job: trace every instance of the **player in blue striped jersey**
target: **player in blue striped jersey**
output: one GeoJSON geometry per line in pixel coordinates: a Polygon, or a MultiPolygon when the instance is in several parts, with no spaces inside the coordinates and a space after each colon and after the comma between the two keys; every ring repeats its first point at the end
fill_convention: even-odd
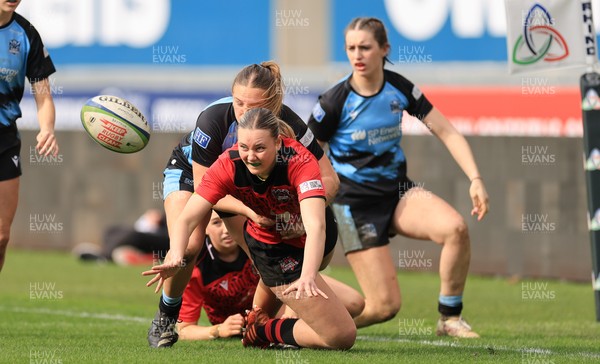
{"type": "Polygon", "coordinates": [[[42,156],[57,156],[59,149],[54,133],[55,110],[48,78],[56,70],[42,42],[40,35],[30,22],[15,12],[21,0],[0,0],[0,271],[3,266],[10,233],[10,227],[14,218],[18,202],[19,182],[21,171],[20,153],[21,141],[16,122],[21,116],[20,102],[23,96],[25,87],[25,78],[29,79],[36,104],[40,130],[36,138],[36,151],[42,156]]]}
{"type": "Polygon", "coordinates": [[[309,120],[309,126],[320,142],[329,144],[329,158],[340,179],[340,189],[334,201],[333,208],[340,227],[340,237],[348,260],[365,295],[366,307],[355,320],[358,328],[391,319],[400,310],[401,298],[394,264],[389,247],[389,234],[401,234],[408,237],[436,242],[442,246],[440,265],[441,286],[438,307],[441,317],[438,323],[437,334],[461,337],[479,337],[461,317],[463,292],[468,271],[470,256],[470,242],[466,224],[460,214],[440,198],[412,182],[407,176],[406,158],[400,144],[402,136],[402,116],[405,111],[421,120],[429,129],[445,145],[471,182],[470,193],[473,205],[471,213],[481,219],[488,212],[488,196],[470,148],[466,140],[438,110],[433,106],[416,86],[397,73],[384,69],[390,47],[384,25],[376,18],[355,18],[345,30],[346,50],[353,72],[320,96],[309,120]]]}

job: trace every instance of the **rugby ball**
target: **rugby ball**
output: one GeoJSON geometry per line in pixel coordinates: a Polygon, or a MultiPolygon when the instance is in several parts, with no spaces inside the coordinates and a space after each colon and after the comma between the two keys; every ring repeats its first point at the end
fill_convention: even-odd
{"type": "Polygon", "coordinates": [[[109,150],[121,153],[132,153],[140,151],[148,144],[150,137],[150,128],[143,114],[132,104],[126,100],[117,96],[103,95],[98,95],[88,100],[82,107],[80,116],[83,125],[87,133],[98,143],[109,150]]]}

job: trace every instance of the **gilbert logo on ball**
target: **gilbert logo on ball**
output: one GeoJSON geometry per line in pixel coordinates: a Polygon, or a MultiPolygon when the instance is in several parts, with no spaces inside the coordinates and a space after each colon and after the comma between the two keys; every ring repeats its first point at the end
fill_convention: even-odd
{"type": "Polygon", "coordinates": [[[141,150],[148,144],[150,137],[150,128],[143,114],[131,103],[119,97],[107,95],[99,95],[88,100],[81,109],[81,121],[86,131],[97,143],[110,150],[121,153],[133,153],[141,150]]]}

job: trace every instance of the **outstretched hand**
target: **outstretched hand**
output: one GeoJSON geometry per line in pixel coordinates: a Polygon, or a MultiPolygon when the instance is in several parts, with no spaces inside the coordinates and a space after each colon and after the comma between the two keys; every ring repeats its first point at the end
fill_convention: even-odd
{"type": "Polygon", "coordinates": [[[142,276],[148,276],[155,275],[151,280],[147,282],[146,286],[149,287],[158,282],[158,284],[155,290],[155,293],[158,293],[164,284],[165,280],[173,276],[182,268],[186,266],[185,260],[181,257],[175,257],[169,252],[163,263],[159,265],[154,265],[150,270],[142,272],[142,276]]]}
{"type": "Polygon", "coordinates": [[[483,182],[481,178],[476,178],[471,181],[471,184],[469,192],[472,200],[473,208],[471,212],[471,216],[477,215],[477,220],[480,222],[489,210],[489,198],[483,182]]]}

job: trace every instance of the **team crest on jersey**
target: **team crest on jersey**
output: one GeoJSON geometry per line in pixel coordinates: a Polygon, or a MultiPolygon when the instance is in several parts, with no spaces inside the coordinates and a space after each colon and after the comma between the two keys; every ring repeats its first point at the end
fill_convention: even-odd
{"type": "Polygon", "coordinates": [[[197,126],[194,132],[194,142],[204,149],[207,149],[209,143],[211,139],[211,137],[206,134],[198,127],[197,126]]]}
{"type": "Polygon", "coordinates": [[[271,191],[271,192],[274,198],[276,198],[278,202],[286,202],[290,201],[291,197],[290,191],[287,189],[280,189],[276,188],[271,191]]]}
{"type": "Polygon", "coordinates": [[[9,53],[13,54],[14,55],[18,55],[20,52],[20,47],[21,43],[15,39],[12,39],[9,43],[9,53]]]}
{"type": "Polygon", "coordinates": [[[395,99],[390,102],[390,104],[391,112],[395,114],[397,113],[401,113],[402,111],[400,104],[400,102],[396,99],[395,99]]]}
{"type": "Polygon", "coordinates": [[[287,257],[279,261],[279,264],[281,269],[283,273],[294,271],[297,266],[298,266],[299,262],[295,259],[291,257],[287,257]]]}
{"type": "Polygon", "coordinates": [[[228,280],[224,280],[219,283],[219,284],[224,290],[228,290],[228,280]]]}

